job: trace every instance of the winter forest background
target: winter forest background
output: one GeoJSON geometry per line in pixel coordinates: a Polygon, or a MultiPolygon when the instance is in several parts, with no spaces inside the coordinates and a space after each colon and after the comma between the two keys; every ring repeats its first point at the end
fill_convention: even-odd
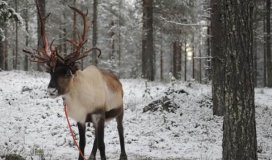
{"type": "MultiPolygon", "coordinates": [[[[209,72],[210,68],[209,59],[210,54],[209,47],[209,1],[154,1],[153,15],[154,65],[154,76],[156,80],[169,81],[171,72],[176,79],[190,80],[194,79],[205,84],[209,82],[209,72]],[[176,62],[174,56],[182,57],[176,62]],[[177,69],[172,64],[178,65],[177,69]],[[173,55],[175,51],[177,55],[173,55]]],[[[143,22],[142,15],[143,9],[141,1],[136,1],[114,0],[112,1],[99,1],[97,8],[97,42],[96,46],[102,50],[102,55],[98,61],[98,65],[104,68],[108,68],[115,71],[123,78],[140,78],[142,74],[142,48],[143,22]]],[[[17,23],[13,21],[7,23],[1,22],[2,33],[5,37],[1,45],[1,68],[5,70],[19,69],[20,70],[37,70],[37,65],[29,62],[22,50],[27,47],[32,48],[37,48],[38,39],[36,9],[34,1],[7,1],[9,6],[4,6],[3,1],[1,6],[3,11],[11,6],[13,13],[17,12],[22,16],[17,23]]],[[[89,40],[86,47],[92,46],[94,28],[92,24],[93,16],[93,1],[79,1],[41,1],[45,7],[46,14],[51,13],[50,17],[47,22],[47,29],[49,40],[55,39],[54,43],[60,45],[60,53],[68,53],[72,48],[65,43],[66,38],[73,37],[75,30],[81,31],[82,22],[80,17],[74,17],[73,12],[69,9],[68,5],[74,5],[89,13],[88,15],[90,24],[89,33],[89,40]]],[[[91,64],[91,56],[83,61],[83,67],[87,66],[91,64]]]]}
{"type": "MultiPolygon", "coordinates": [[[[103,52],[99,58],[94,52],[81,61],[80,65],[82,69],[91,64],[96,65],[101,68],[113,70],[121,79],[125,91],[126,113],[125,119],[126,143],[129,149],[128,154],[130,159],[242,159],[254,160],[259,159],[268,160],[272,158],[272,68],[271,45],[271,0],[87,0],[37,0],[43,16],[51,13],[46,22],[46,31],[50,42],[54,40],[54,44],[63,56],[73,51],[73,47],[67,43],[66,39],[76,38],[83,28],[82,19],[67,6],[74,6],[88,13],[89,26],[88,39],[85,48],[98,47],[103,52]]],[[[23,49],[37,49],[42,47],[39,23],[36,6],[34,0],[0,0],[0,93],[1,97],[0,106],[0,120],[4,127],[0,128],[0,135],[5,138],[0,139],[0,159],[6,154],[16,153],[28,159],[76,159],[77,151],[73,148],[72,141],[65,124],[62,108],[50,107],[62,105],[61,99],[55,100],[48,98],[46,91],[49,75],[44,73],[45,69],[42,65],[30,61],[23,49]]],[[[118,150],[116,138],[112,132],[104,134],[107,139],[106,147],[112,145],[108,150],[110,159],[116,159],[115,155],[118,150]]],[[[111,131],[115,128],[110,125],[106,128],[111,131]]],[[[93,138],[91,133],[87,136],[93,138]]],[[[91,128],[87,131],[93,132],[91,128]]],[[[88,142],[90,148],[92,143],[88,142]]]]}
{"type": "MultiPolygon", "coordinates": [[[[118,0],[106,1],[100,0],[97,5],[97,29],[93,28],[93,1],[76,0],[72,1],[41,1],[41,6],[45,7],[45,14],[51,13],[50,17],[47,22],[47,29],[49,40],[55,40],[54,44],[59,45],[59,49],[61,54],[69,53],[72,48],[65,43],[66,39],[75,36],[75,32],[80,31],[82,26],[81,18],[74,15],[67,5],[77,6],[84,11],[88,11],[88,15],[90,23],[88,42],[86,48],[93,45],[96,40],[96,46],[102,50],[102,55],[98,60],[98,66],[114,70],[122,78],[138,78],[142,77],[142,55],[143,27],[143,6],[142,1],[118,0]],[[96,29],[97,31],[95,40],[93,33],[96,29]]],[[[193,80],[202,83],[209,83],[211,78],[211,29],[210,25],[211,15],[211,6],[209,0],[174,0],[168,1],[158,0],[154,0],[153,9],[153,63],[153,75],[156,80],[163,81],[169,81],[172,77],[183,80],[193,80]]],[[[0,48],[1,58],[0,65],[3,70],[10,70],[14,69],[23,70],[37,70],[37,64],[29,62],[26,56],[21,50],[25,48],[37,48],[38,42],[37,22],[36,9],[34,1],[28,0],[1,1],[1,34],[2,39],[0,48]],[[4,21],[10,17],[11,21],[4,21]]],[[[269,80],[267,74],[270,62],[266,59],[271,53],[266,47],[269,43],[267,37],[270,26],[267,22],[267,9],[265,0],[257,0],[256,5],[254,28],[254,58],[256,63],[255,70],[256,82],[257,86],[267,86],[269,80]]],[[[83,68],[91,64],[91,55],[82,64],[83,68]]]]}

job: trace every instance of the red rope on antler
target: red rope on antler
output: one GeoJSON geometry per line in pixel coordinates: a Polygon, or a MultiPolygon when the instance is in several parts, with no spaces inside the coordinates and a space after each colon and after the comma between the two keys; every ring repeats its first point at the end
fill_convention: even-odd
{"type": "Polygon", "coordinates": [[[79,146],[76,140],[75,135],[71,127],[70,120],[69,122],[67,108],[67,104],[64,104],[64,110],[66,118],[70,132],[74,142],[80,153],[81,157],[85,160],[87,160],[84,156],[84,155],[79,146]]]}

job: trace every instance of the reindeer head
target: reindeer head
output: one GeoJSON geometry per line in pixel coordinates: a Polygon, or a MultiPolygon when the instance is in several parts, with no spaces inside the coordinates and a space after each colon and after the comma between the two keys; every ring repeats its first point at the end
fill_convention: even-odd
{"type": "Polygon", "coordinates": [[[83,20],[84,25],[83,26],[83,33],[80,35],[79,33],[77,39],[68,39],[65,41],[74,46],[73,52],[69,54],[68,53],[66,57],[62,57],[58,52],[58,47],[53,47],[54,39],[49,46],[47,36],[45,30],[45,24],[46,20],[49,16],[49,13],[46,17],[42,17],[39,7],[36,0],[36,4],[40,21],[41,30],[41,35],[43,47],[32,51],[24,50],[22,51],[30,55],[30,61],[45,64],[47,68],[47,72],[49,72],[51,76],[50,83],[49,81],[48,89],[50,96],[56,97],[57,96],[62,95],[68,92],[68,87],[72,80],[73,76],[78,69],[77,62],[81,59],[88,56],[88,54],[94,50],[98,50],[99,52],[98,57],[101,53],[101,50],[97,48],[83,49],[84,43],[85,45],[87,41],[86,34],[88,30],[87,13],[85,14],[76,8],[69,6],[70,8],[81,16],[83,20]]]}

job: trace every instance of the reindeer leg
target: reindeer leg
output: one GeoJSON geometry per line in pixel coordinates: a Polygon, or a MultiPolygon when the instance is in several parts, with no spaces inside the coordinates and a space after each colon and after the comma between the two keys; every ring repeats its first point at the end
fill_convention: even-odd
{"type": "MultiPolygon", "coordinates": [[[[85,133],[86,129],[85,123],[83,124],[82,124],[78,122],[77,124],[79,133],[79,139],[80,139],[79,141],[80,149],[83,155],[84,155],[84,150],[86,143],[85,133]]],[[[84,160],[84,159],[79,152],[79,156],[78,160],[84,160]]]]}
{"type": "Polygon", "coordinates": [[[122,109],[122,112],[116,117],[117,125],[119,136],[121,151],[120,160],[127,160],[127,156],[125,150],[124,138],[123,129],[123,123],[122,125],[123,117],[123,113],[124,113],[122,109]]]}
{"type": "Polygon", "coordinates": [[[97,149],[97,138],[95,137],[94,141],[93,146],[90,157],[89,156],[89,160],[95,160],[97,149]]]}
{"type": "MultiPolygon", "coordinates": [[[[105,112],[104,112],[97,114],[93,114],[92,117],[92,121],[95,127],[95,138],[97,142],[96,149],[98,146],[98,148],[100,152],[101,160],[106,160],[105,152],[104,135],[104,130],[105,116],[105,112]]],[[[96,143],[95,141],[94,143],[96,143]]]]}

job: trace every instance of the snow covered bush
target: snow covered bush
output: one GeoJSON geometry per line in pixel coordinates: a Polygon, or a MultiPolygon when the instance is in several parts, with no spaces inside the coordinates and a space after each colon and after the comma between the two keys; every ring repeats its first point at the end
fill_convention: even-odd
{"type": "Polygon", "coordinates": [[[0,1],[0,36],[0,40],[3,41],[5,39],[4,32],[4,28],[1,28],[2,27],[7,27],[9,25],[9,21],[13,21],[18,22],[21,24],[23,23],[23,19],[22,18],[14,9],[9,6],[7,2],[3,1],[0,1]]]}

